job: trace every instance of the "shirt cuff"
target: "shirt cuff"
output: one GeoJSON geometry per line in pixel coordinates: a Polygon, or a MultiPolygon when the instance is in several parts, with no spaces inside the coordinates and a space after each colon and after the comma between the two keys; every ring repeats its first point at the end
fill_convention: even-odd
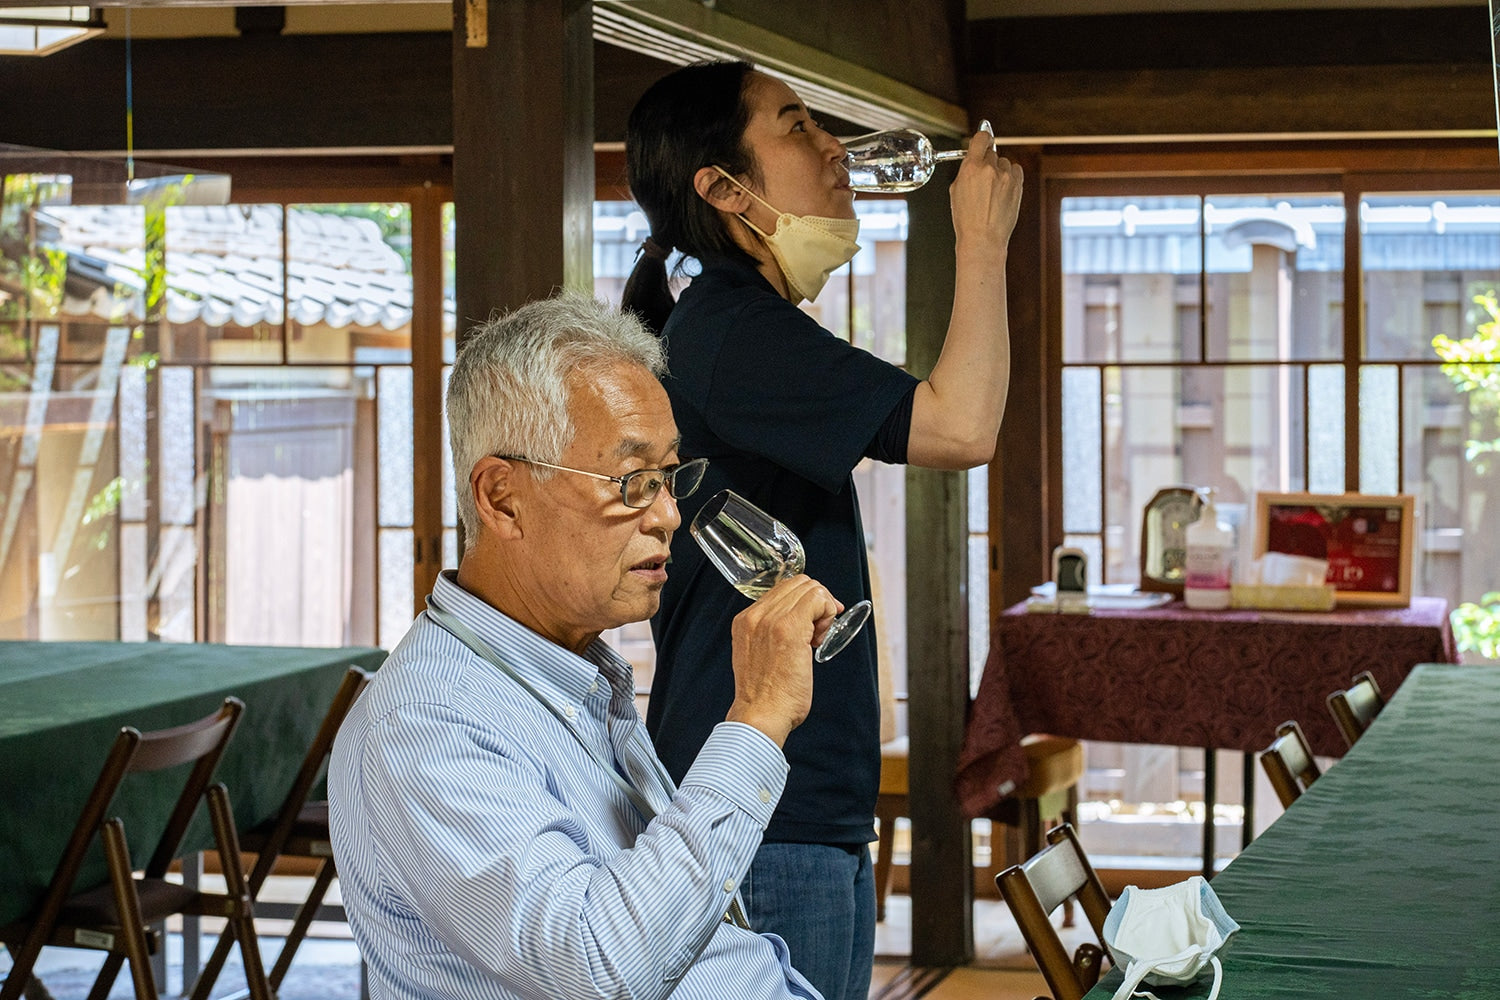
{"type": "Polygon", "coordinates": [[[789,767],[782,750],[764,733],[744,723],[722,722],[715,726],[683,780],[682,789],[692,785],[708,788],[722,795],[757,822],[762,830],[767,826],[784,789],[789,767]]]}

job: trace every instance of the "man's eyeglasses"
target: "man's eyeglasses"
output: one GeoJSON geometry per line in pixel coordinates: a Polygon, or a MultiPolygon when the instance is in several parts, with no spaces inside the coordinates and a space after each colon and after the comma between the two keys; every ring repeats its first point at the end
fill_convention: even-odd
{"type": "Polygon", "coordinates": [[[664,469],[641,469],[616,477],[552,464],[514,455],[497,455],[493,457],[530,464],[560,471],[565,471],[619,484],[622,501],[628,508],[639,509],[649,507],[665,485],[674,499],[682,499],[692,494],[701,485],[708,463],[707,459],[696,459],[664,469]]]}

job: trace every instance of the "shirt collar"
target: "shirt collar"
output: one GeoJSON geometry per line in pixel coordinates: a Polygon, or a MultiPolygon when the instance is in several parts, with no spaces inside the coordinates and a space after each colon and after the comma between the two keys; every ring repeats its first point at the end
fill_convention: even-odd
{"type": "Polygon", "coordinates": [[[634,699],[634,678],[631,666],[601,639],[596,639],[580,656],[544,638],[466,590],[457,583],[455,570],[444,570],[436,579],[433,590],[434,603],[467,624],[514,669],[530,680],[572,701],[580,702],[594,692],[596,678],[602,674],[616,697],[634,699]]]}

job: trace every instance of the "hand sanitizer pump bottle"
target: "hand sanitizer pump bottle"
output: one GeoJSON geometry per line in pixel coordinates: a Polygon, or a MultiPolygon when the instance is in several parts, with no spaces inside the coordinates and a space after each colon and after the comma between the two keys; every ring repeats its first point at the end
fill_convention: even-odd
{"type": "Polygon", "coordinates": [[[1219,520],[1214,500],[1214,492],[1211,488],[1203,491],[1205,500],[1199,519],[1187,527],[1185,534],[1186,547],[1184,600],[1188,608],[1198,610],[1220,610],[1230,606],[1230,580],[1233,557],[1233,532],[1219,520]]]}

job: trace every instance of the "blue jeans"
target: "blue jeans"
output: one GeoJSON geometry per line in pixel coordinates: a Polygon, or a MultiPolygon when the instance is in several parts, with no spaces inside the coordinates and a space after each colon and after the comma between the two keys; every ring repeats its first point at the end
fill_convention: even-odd
{"type": "Polygon", "coordinates": [[[741,887],[750,924],[755,931],[774,933],[786,940],[793,965],[829,1000],[867,1000],[872,972],[875,925],[874,881],[869,848],[862,844],[852,850],[836,845],[775,842],[762,844],[741,887]]]}

